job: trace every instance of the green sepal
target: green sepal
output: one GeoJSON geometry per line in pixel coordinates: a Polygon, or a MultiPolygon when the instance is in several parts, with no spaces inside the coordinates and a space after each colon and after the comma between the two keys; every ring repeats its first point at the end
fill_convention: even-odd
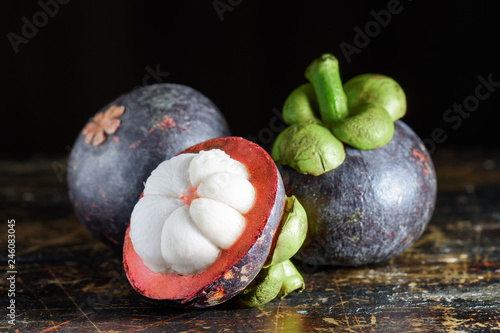
{"type": "Polygon", "coordinates": [[[265,304],[277,297],[281,290],[283,283],[284,275],[284,269],[282,264],[277,264],[261,270],[257,276],[239,295],[240,300],[246,305],[250,307],[257,307],[265,304]]]}
{"type": "Polygon", "coordinates": [[[285,261],[261,270],[255,279],[251,282],[249,286],[240,293],[239,298],[246,306],[253,307],[261,306],[271,301],[277,297],[283,298],[294,291],[298,293],[302,292],[305,288],[305,284],[304,279],[290,260],[285,261]]]}
{"type": "Polygon", "coordinates": [[[321,125],[322,123],[319,117],[319,108],[314,89],[311,83],[306,83],[293,90],[284,102],[282,114],[284,120],[287,124],[306,123],[313,123],[321,125]]]}
{"type": "Polygon", "coordinates": [[[289,126],[279,134],[273,146],[271,156],[277,164],[288,165],[297,171],[306,174],[319,175],[332,170],[341,165],[345,158],[345,152],[342,142],[335,137],[327,128],[316,124],[308,123],[302,123],[289,126]]]}
{"type": "Polygon", "coordinates": [[[283,283],[280,291],[278,295],[280,298],[284,298],[290,293],[294,291],[298,292],[298,293],[302,292],[305,288],[305,283],[303,278],[296,268],[290,260],[287,260],[282,263],[283,267],[284,273],[283,283]]]}
{"type": "Polygon", "coordinates": [[[305,210],[295,196],[287,197],[286,198],[284,211],[281,223],[282,223],[281,228],[273,253],[264,267],[268,267],[286,261],[296,254],[302,245],[306,237],[308,225],[307,220],[307,215],[305,210]]]}
{"type": "Polygon", "coordinates": [[[344,90],[347,97],[349,110],[354,110],[365,104],[375,104],[385,109],[389,114],[392,120],[395,121],[401,118],[405,115],[407,106],[406,97],[404,92],[400,85],[394,80],[387,76],[379,74],[361,74],[352,78],[344,84],[344,90]]]}
{"type": "Polygon", "coordinates": [[[380,148],[386,144],[392,139],[394,132],[394,123],[386,110],[378,105],[372,104],[366,104],[358,108],[358,113],[343,120],[335,124],[332,129],[333,134],[342,141],[358,149],[364,150],[380,148]]]}
{"type": "Polygon", "coordinates": [[[307,216],[305,210],[295,196],[290,197],[286,197],[284,210],[278,235],[273,251],[263,268],[256,277],[239,295],[241,302],[250,307],[260,306],[272,300],[278,296],[282,298],[293,291],[302,292],[305,287],[304,279],[289,259],[300,249],[306,237],[307,229],[307,216]]]}

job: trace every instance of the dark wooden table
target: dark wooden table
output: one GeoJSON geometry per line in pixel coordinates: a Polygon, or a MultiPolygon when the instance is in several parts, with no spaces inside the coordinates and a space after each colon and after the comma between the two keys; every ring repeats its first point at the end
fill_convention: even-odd
{"type": "Polygon", "coordinates": [[[0,161],[1,239],[0,265],[2,269],[0,309],[1,315],[0,332],[190,332],[194,331],[235,332],[500,332],[500,149],[460,149],[440,148],[433,156],[438,176],[439,193],[435,214],[422,238],[407,251],[386,263],[358,268],[316,268],[297,266],[303,271],[307,286],[303,293],[290,295],[284,299],[277,299],[260,308],[239,308],[232,302],[204,310],[172,310],[155,301],[143,297],[132,290],[123,274],[120,256],[91,237],[76,219],[69,205],[64,177],[66,158],[36,158],[25,161],[0,161]],[[8,220],[15,220],[16,251],[15,274],[15,297],[7,297],[10,286],[7,251],[8,220]],[[9,301],[15,299],[15,326],[8,323],[9,301]]]}

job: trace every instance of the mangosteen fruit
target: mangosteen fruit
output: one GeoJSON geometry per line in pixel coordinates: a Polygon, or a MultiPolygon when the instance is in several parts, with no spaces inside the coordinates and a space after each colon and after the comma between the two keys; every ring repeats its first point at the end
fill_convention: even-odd
{"type": "Polygon", "coordinates": [[[123,253],[124,268],[131,285],[140,293],[149,298],[164,300],[167,305],[201,308],[219,304],[241,293],[241,301],[250,306],[257,306],[295,290],[301,291],[304,287],[303,279],[289,260],[298,250],[306,237],[307,223],[304,209],[294,197],[286,198],[282,179],[274,162],[267,152],[256,144],[239,137],[225,137],[207,141],[189,148],[177,155],[159,164],[146,181],[142,195],[133,210],[125,238],[123,253]]]}
{"type": "Polygon", "coordinates": [[[346,158],[338,168],[318,176],[300,173],[288,166],[280,166],[287,194],[297,196],[307,212],[309,227],[306,242],[294,257],[310,265],[346,265],[353,266],[381,262],[389,259],[405,250],[421,236],[433,213],[436,196],[436,176],[432,161],[422,141],[408,125],[400,120],[395,123],[395,134],[391,141],[381,148],[370,150],[362,150],[345,146],[346,158]]]}
{"type": "Polygon", "coordinates": [[[292,92],[285,102],[283,111],[284,119],[288,119],[290,125],[277,138],[273,147],[272,154],[282,174],[287,194],[296,196],[305,208],[309,225],[307,238],[295,257],[309,265],[336,265],[355,266],[385,261],[404,251],[420,237],[431,218],[435,206],[437,186],[435,170],[430,156],[425,146],[416,133],[400,119],[406,113],[406,97],[401,87],[391,78],[378,74],[362,74],[341,85],[337,58],[328,54],[314,60],[304,74],[310,80],[292,92]]]}
{"type": "Polygon", "coordinates": [[[213,138],[226,136],[230,134],[227,124],[222,114],[210,100],[195,89],[180,84],[157,84],[138,88],[117,98],[105,106],[92,117],[78,136],[71,150],[68,166],[68,183],[70,200],[77,216],[80,220],[94,236],[106,243],[121,249],[132,210],[143,190],[143,184],[151,172],[158,164],[190,146],[213,138]]]}

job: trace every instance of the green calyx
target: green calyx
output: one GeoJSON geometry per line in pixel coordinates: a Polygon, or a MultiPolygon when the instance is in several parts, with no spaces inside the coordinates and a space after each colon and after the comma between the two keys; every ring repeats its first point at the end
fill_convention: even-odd
{"type": "Polygon", "coordinates": [[[394,121],[403,117],[406,111],[406,97],[399,84],[387,76],[376,74],[366,74],[358,75],[342,85],[340,77],[338,60],[332,54],[324,54],[312,62],[305,71],[305,76],[310,82],[302,85],[291,93],[286,100],[283,109],[284,120],[291,126],[278,136],[273,148],[273,157],[277,163],[288,165],[300,172],[318,175],[338,167],[343,161],[345,154],[342,142],[358,149],[374,149],[382,147],[390,141],[394,133],[394,121]],[[327,135],[324,129],[333,135],[327,135]],[[311,161],[305,161],[310,155],[311,161]]]}
{"type": "Polygon", "coordinates": [[[244,304],[250,307],[255,307],[263,305],[271,301],[277,297],[283,284],[284,276],[283,264],[278,264],[267,268],[263,268],[249,286],[243,290],[239,297],[244,304]]]}
{"type": "Polygon", "coordinates": [[[330,130],[320,125],[311,123],[298,123],[288,127],[282,132],[278,136],[273,146],[271,156],[277,164],[288,165],[300,172],[306,174],[319,175],[335,168],[342,164],[345,158],[345,153],[342,142],[335,137],[330,130]]]}
{"type": "Polygon", "coordinates": [[[282,220],[282,224],[274,250],[264,267],[268,267],[277,264],[281,263],[289,259],[295,255],[302,245],[306,237],[308,225],[306,211],[295,196],[286,197],[284,210],[282,220]]]}
{"type": "Polygon", "coordinates": [[[306,83],[293,90],[284,102],[282,114],[285,122],[289,124],[304,123],[313,123],[322,125],[319,113],[319,108],[314,89],[311,83],[306,83]]]}
{"type": "Polygon", "coordinates": [[[393,122],[405,116],[407,106],[405,93],[399,84],[391,78],[384,75],[376,74],[361,74],[351,79],[344,84],[344,90],[347,96],[349,110],[355,110],[366,104],[375,104],[381,107],[387,111],[393,122]]]}
{"type": "Polygon", "coordinates": [[[388,143],[392,138],[394,131],[394,124],[388,112],[383,108],[375,104],[364,104],[356,109],[357,113],[347,118],[336,123],[332,130],[333,134],[342,141],[350,145],[359,149],[373,149],[381,147],[388,143]]]}
{"type": "Polygon", "coordinates": [[[253,307],[260,306],[272,300],[278,296],[282,298],[294,291],[300,292],[304,290],[305,286],[303,278],[290,260],[289,260],[300,248],[305,239],[307,231],[307,216],[303,207],[293,195],[292,197],[286,197],[284,212],[280,226],[281,228],[273,252],[269,257],[263,268],[249,286],[242,291],[239,297],[242,302],[248,306],[253,307]]]}

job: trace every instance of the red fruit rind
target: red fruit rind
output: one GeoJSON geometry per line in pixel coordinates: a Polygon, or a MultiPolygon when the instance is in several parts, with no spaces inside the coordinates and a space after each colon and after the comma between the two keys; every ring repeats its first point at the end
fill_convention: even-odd
{"type": "Polygon", "coordinates": [[[143,295],[154,299],[169,300],[172,305],[180,305],[186,307],[206,307],[221,303],[233,297],[246,287],[255,277],[261,269],[268,256],[273,244],[273,239],[280,222],[283,210],[285,197],[283,184],[278,171],[271,157],[258,145],[239,137],[226,137],[207,141],[187,149],[181,153],[196,153],[203,150],[219,149],[225,152],[232,158],[241,162],[247,166],[250,176],[250,181],[256,190],[256,199],[254,205],[244,216],[247,222],[246,227],[241,237],[228,249],[222,250],[218,259],[206,270],[194,276],[182,276],[175,273],[165,274],[152,272],[143,264],[142,260],[135,251],[129,235],[130,227],[127,229],[124,246],[124,265],[129,281],[136,290],[143,295]]]}

